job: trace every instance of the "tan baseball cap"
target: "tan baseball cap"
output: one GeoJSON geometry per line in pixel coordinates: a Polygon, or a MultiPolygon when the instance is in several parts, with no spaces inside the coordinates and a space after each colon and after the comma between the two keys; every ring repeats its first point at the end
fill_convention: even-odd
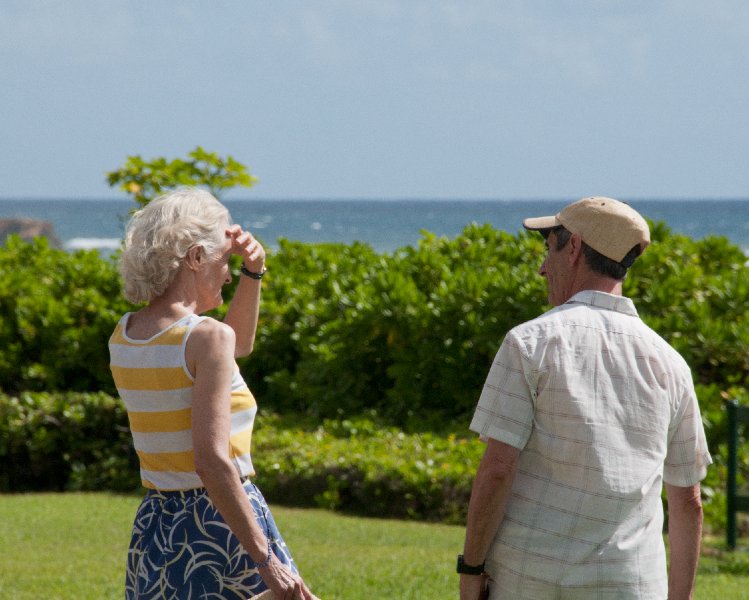
{"type": "Polygon", "coordinates": [[[584,198],[568,205],[555,216],[528,218],[523,221],[523,226],[530,230],[543,230],[561,226],[574,234],[578,234],[585,243],[599,253],[617,262],[621,262],[634,246],[639,245],[642,253],[650,243],[650,231],[647,223],[641,215],[627,204],[608,197],[597,196],[584,198]]]}

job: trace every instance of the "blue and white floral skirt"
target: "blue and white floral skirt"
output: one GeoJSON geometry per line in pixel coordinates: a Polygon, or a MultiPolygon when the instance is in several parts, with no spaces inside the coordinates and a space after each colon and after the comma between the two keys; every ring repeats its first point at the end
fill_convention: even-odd
{"type": "MultiPolygon", "coordinates": [[[[226,524],[203,488],[193,490],[168,492],[153,490],[148,491],[137,512],[127,561],[126,600],[177,600],[211,598],[245,600],[259,594],[267,589],[253,561],[226,524]]],[[[297,568],[277,528],[267,504],[260,491],[247,479],[243,485],[260,526],[270,540],[273,553],[296,574],[297,568]]]]}

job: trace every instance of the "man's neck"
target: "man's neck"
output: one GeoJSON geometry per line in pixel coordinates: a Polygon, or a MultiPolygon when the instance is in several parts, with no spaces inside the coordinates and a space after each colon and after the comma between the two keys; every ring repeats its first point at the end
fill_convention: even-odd
{"type": "Polygon", "coordinates": [[[581,276],[575,280],[570,296],[571,297],[579,292],[589,290],[594,291],[598,291],[614,295],[623,295],[622,281],[599,275],[586,270],[585,274],[581,272],[581,276]]]}

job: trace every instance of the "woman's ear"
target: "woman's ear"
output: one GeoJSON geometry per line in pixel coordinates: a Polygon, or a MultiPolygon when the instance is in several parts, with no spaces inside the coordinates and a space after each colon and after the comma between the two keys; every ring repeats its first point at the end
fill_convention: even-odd
{"type": "Polygon", "coordinates": [[[202,246],[197,245],[191,247],[188,251],[185,257],[185,262],[190,269],[194,271],[198,270],[200,267],[204,258],[204,250],[202,246]]]}

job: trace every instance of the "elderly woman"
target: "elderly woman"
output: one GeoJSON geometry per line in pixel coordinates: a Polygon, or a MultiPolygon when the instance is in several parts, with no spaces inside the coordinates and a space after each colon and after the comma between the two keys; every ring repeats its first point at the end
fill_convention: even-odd
{"type": "Polygon", "coordinates": [[[206,191],[184,187],[159,197],[133,215],[128,227],[120,267],[127,299],[135,303],[146,302],[145,308],[122,316],[110,340],[111,368],[117,389],[126,406],[146,494],[136,514],[127,563],[126,595],[128,599],[248,598],[261,595],[281,600],[314,599],[301,578],[261,493],[249,479],[254,475],[250,449],[256,405],[234,359],[251,353],[257,327],[265,251],[251,234],[232,224],[227,209],[206,191]],[[222,286],[231,281],[229,258],[236,254],[243,258],[239,283],[223,323],[200,314],[222,305],[222,286]]]}

